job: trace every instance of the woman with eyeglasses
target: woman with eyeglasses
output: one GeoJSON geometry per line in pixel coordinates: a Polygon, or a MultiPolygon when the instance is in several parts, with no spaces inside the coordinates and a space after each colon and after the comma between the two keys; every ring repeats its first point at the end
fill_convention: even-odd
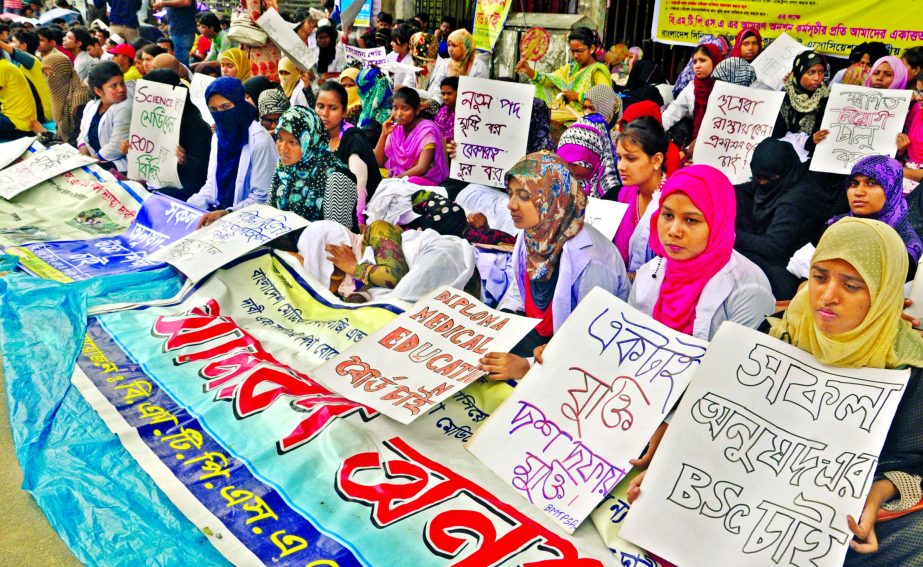
{"type": "Polygon", "coordinates": [[[245,90],[240,80],[233,77],[222,77],[211,83],[206,89],[205,99],[215,123],[215,132],[212,139],[207,179],[201,190],[187,200],[190,204],[211,211],[202,218],[199,226],[206,226],[235,209],[266,202],[273,173],[279,158],[275,143],[265,128],[257,122],[255,109],[245,99],[245,90]]]}
{"type": "Polygon", "coordinates": [[[264,92],[260,95],[257,106],[259,114],[259,123],[268,131],[271,136],[275,137],[275,130],[280,117],[291,105],[289,99],[280,88],[276,88],[264,92]]]}

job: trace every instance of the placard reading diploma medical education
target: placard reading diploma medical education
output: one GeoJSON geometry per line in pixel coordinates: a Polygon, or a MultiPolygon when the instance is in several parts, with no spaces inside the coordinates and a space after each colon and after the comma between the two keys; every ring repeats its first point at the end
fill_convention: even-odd
{"type": "Polygon", "coordinates": [[[187,89],[156,82],[139,79],[136,84],[132,109],[132,116],[129,139],[129,150],[127,156],[129,177],[133,179],[143,179],[158,187],[182,187],[177,170],[178,162],[176,152],[179,143],[180,125],[187,94],[187,89]]]}
{"type": "Polygon", "coordinates": [[[859,519],[874,478],[879,454],[908,381],[909,371],[836,368],[823,365],[803,350],[743,326],[725,322],[713,338],[701,366],[682,399],[647,472],[639,497],[632,505],[619,535],[677,565],[691,567],[721,565],[745,566],[790,565],[810,567],[842,566],[852,534],[847,524],[847,514],[859,519]]]}
{"type": "Polygon", "coordinates": [[[651,437],[686,388],[706,351],[706,342],[672,330],[641,313],[601,288],[594,288],[569,317],[543,352],[543,364],[535,365],[500,408],[496,410],[468,444],[466,448],[570,534],[632,469],[628,461],[639,456],[651,437]]]}
{"type": "Polygon", "coordinates": [[[785,93],[745,87],[717,80],[711,94],[696,143],[694,157],[695,163],[713,166],[726,175],[732,184],[744,183],[751,178],[750,163],[754,149],[763,140],[772,134],[785,93]]]}
{"type": "Polygon", "coordinates": [[[489,352],[509,352],[539,321],[493,310],[466,293],[448,287],[435,290],[417,302],[403,314],[374,333],[366,340],[334,358],[311,374],[313,378],[347,398],[370,407],[404,424],[409,423],[432,409],[434,405],[463,389],[485,373],[479,369],[479,359],[489,352]]]}
{"type": "Polygon", "coordinates": [[[864,157],[873,154],[895,156],[897,149],[897,135],[902,132],[909,107],[912,91],[869,88],[838,83],[832,86],[820,129],[830,131],[826,139],[817,144],[809,170],[842,174],[849,174],[854,164],[864,157]]]}
{"type": "Polygon", "coordinates": [[[284,212],[267,205],[252,205],[243,209],[234,211],[203,228],[199,229],[148,257],[152,260],[168,263],[184,274],[192,281],[196,282],[229,262],[266,243],[289,232],[307,226],[309,222],[296,214],[289,212],[284,212]]]}
{"type": "Polygon", "coordinates": [[[464,76],[459,78],[459,87],[456,102],[454,136],[457,145],[456,156],[451,165],[451,177],[471,183],[477,183],[495,187],[504,187],[504,175],[526,152],[528,133],[528,125],[531,115],[534,92],[533,86],[464,76]]]}

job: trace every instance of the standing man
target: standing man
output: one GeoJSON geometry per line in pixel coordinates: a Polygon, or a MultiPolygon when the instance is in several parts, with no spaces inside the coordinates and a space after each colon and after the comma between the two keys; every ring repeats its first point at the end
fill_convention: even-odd
{"type": "Polygon", "coordinates": [[[67,32],[63,40],[63,46],[74,54],[74,66],[77,73],[82,81],[86,81],[91,65],[97,61],[89,53],[91,44],[98,45],[98,41],[89,32],[86,28],[76,26],[67,32]]]}
{"type": "MultiPolygon", "coordinates": [[[[109,9],[109,28],[111,33],[115,33],[122,37],[125,41],[130,43],[139,38],[139,24],[137,13],[141,7],[141,0],[108,0],[109,9]]],[[[94,6],[104,10],[107,3],[107,0],[93,0],[94,6]]]]}
{"type": "Polygon", "coordinates": [[[152,7],[156,11],[166,7],[170,39],[172,40],[175,55],[182,64],[188,66],[189,53],[192,48],[196,32],[196,6],[194,0],[156,0],[152,7]]]}

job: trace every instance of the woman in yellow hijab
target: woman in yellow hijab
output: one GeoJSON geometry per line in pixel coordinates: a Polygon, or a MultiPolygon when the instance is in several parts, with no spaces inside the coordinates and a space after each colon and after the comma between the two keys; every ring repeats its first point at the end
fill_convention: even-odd
{"type": "Polygon", "coordinates": [[[289,57],[282,57],[279,62],[278,69],[280,84],[287,97],[291,97],[300,80],[300,73],[294,62],[289,57]]]}
{"type": "Polygon", "coordinates": [[[237,77],[242,83],[251,77],[251,64],[249,59],[245,52],[238,48],[232,48],[226,50],[221,54],[219,59],[221,67],[221,72],[222,76],[237,77]]]}
{"type": "Polygon", "coordinates": [[[347,109],[352,108],[357,105],[361,105],[361,100],[359,96],[359,91],[356,82],[359,73],[359,69],[355,67],[348,67],[339,74],[339,82],[346,90],[348,96],[347,109]]]}

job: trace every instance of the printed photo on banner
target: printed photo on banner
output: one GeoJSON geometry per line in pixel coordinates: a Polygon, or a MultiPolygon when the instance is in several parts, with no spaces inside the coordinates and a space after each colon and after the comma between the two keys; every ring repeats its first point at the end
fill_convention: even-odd
{"type": "Polygon", "coordinates": [[[713,338],[700,368],[680,402],[648,470],[639,497],[634,502],[621,529],[621,537],[675,564],[693,567],[716,565],[813,565],[819,567],[841,567],[853,535],[847,524],[847,514],[859,518],[874,479],[879,454],[908,381],[909,370],[855,369],[824,366],[803,350],[741,325],[725,322],[713,338]],[[662,529],[665,518],[670,520],[670,531],[662,529]]]}
{"type": "Polygon", "coordinates": [[[751,178],[750,162],[755,147],[763,140],[771,136],[785,93],[745,87],[722,81],[716,81],[710,97],[696,142],[694,156],[695,163],[710,165],[722,171],[733,184],[744,183],[751,178]]]}
{"type": "Polygon", "coordinates": [[[774,90],[781,90],[786,77],[792,72],[794,59],[801,53],[809,49],[787,34],[783,32],[760,53],[752,63],[754,69],[757,75],[758,80],[774,90]]]}
{"type": "Polygon", "coordinates": [[[399,317],[372,335],[368,340],[341,354],[313,372],[312,376],[321,383],[351,400],[364,404],[401,423],[407,424],[428,412],[435,405],[469,385],[486,373],[479,369],[479,361],[487,352],[509,352],[539,321],[491,309],[468,294],[452,288],[440,288],[426,295],[399,317]]]}
{"type": "Polygon", "coordinates": [[[37,185],[56,176],[98,161],[82,154],[75,148],[67,144],[59,144],[50,148],[35,152],[25,159],[7,167],[0,171],[0,197],[8,200],[37,185]]]}
{"type": "Polygon", "coordinates": [[[308,221],[290,212],[284,212],[267,205],[251,205],[243,209],[237,210],[163,248],[152,255],[151,259],[164,262],[173,266],[195,283],[227,263],[278,237],[308,225],[308,221]]]}
{"type": "Polygon", "coordinates": [[[466,447],[500,477],[570,534],[623,479],[632,468],[628,460],[637,458],[688,385],[704,356],[707,343],[667,328],[598,287],[581,302],[544,350],[542,364],[533,366],[514,391],[478,431],[466,447]]]}
{"type": "Polygon", "coordinates": [[[187,90],[183,87],[174,87],[161,83],[139,79],[135,87],[129,139],[128,164],[128,176],[132,179],[144,179],[155,187],[182,187],[177,170],[178,160],[176,153],[179,144],[180,124],[186,100],[187,90]]]}
{"type": "Polygon", "coordinates": [[[273,42],[279,47],[281,51],[295,62],[301,70],[305,71],[309,70],[316,65],[319,54],[317,48],[308,46],[296,33],[293,25],[283,19],[275,8],[270,7],[256,20],[256,24],[262,28],[273,42]]]}
{"type": "Polygon", "coordinates": [[[504,175],[526,152],[528,128],[523,127],[530,119],[535,88],[530,85],[505,82],[462,76],[459,81],[455,113],[454,138],[457,143],[457,154],[451,165],[451,177],[462,181],[495,187],[504,188],[504,175]]]}
{"type": "Polygon", "coordinates": [[[880,154],[894,157],[897,151],[897,137],[903,130],[913,91],[902,90],[878,89],[837,83],[832,86],[821,126],[821,130],[829,130],[828,136],[816,146],[809,170],[842,174],[849,174],[854,164],[867,155],[880,154]]]}

